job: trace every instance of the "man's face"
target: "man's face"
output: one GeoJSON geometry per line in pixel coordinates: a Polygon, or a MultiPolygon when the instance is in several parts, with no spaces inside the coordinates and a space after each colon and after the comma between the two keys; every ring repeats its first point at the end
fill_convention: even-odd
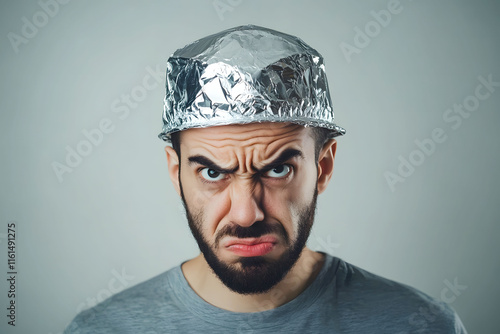
{"type": "Polygon", "coordinates": [[[315,143],[309,128],[286,123],[265,123],[261,124],[233,125],[187,130],[181,134],[181,155],[178,185],[186,210],[190,228],[207,262],[218,277],[229,288],[241,294],[265,292],[279,282],[292,267],[299,257],[305,245],[313,222],[317,194],[318,166],[315,160],[315,143]]]}

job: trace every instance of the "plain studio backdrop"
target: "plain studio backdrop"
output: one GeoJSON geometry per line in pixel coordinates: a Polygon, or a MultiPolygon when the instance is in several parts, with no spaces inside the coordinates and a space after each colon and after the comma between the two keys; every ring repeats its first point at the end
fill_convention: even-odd
{"type": "MultiPolygon", "coordinates": [[[[500,100],[500,5],[496,1],[266,1],[262,0],[152,1],[117,1],[43,0],[1,3],[1,104],[0,133],[1,137],[0,268],[7,277],[8,223],[16,224],[16,327],[7,325],[10,282],[1,279],[1,333],[60,333],[78,312],[118,292],[154,276],[198,254],[197,246],[189,231],[181,203],[170,182],[160,133],[166,59],[177,49],[201,37],[238,25],[255,24],[298,36],[324,56],[337,121],[348,133],[339,139],[334,174],[328,190],[319,199],[316,222],[308,244],[311,248],[329,253],[375,273],[415,287],[449,304],[458,312],[470,333],[499,333],[500,288],[498,283],[500,244],[499,110],[500,100]]],[[[432,317],[417,309],[407,320],[416,331],[432,324],[432,317]]]]}

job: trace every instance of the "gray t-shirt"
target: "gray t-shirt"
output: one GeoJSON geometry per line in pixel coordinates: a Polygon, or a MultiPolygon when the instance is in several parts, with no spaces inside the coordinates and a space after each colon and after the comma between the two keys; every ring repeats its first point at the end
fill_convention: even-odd
{"type": "Polygon", "coordinates": [[[326,255],[325,264],[312,284],[295,299],[275,309],[252,313],[238,313],[220,309],[204,301],[190,287],[182,273],[180,265],[164,273],[115,295],[98,305],[77,315],[64,334],[132,333],[136,334],[177,333],[351,333],[359,334],[368,333],[398,334],[417,333],[467,333],[456,313],[445,303],[437,301],[425,294],[411,287],[391,281],[368,272],[332,256],[326,255]]]}

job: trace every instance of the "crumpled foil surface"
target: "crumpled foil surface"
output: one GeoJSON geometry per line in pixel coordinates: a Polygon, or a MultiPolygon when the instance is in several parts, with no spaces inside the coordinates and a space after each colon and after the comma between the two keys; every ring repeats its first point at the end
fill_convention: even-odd
{"type": "Polygon", "coordinates": [[[169,142],[171,133],[187,129],[222,125],[261,122],[290,122],[307,126],[327,128],[331,130],[331,137],[343,135],[346,131],[334,123],[334,115],[322,56],[315,50],[296,37],[269,29],[252,25],[247,25],[230,29],[205,37],[178,50],[168,59],[166,77],[166,94],[164,102],[163,122],[164,126],[159,138],[169,142]]]}

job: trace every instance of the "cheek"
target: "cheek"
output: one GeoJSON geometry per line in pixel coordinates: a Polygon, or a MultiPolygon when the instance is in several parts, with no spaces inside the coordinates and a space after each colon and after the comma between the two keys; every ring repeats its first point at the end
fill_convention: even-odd
{"type": "Polygon", "coordinates": [[[204,189],[196,178],[185,175],[181,172],[181,178],[184,197],[187,205],[192,214],[201,214],[202,220],[202,229],[205,236],[210,239],[218,228],[220,228],[219,223],[222,221],[229,204],[227,197],[222,193],[215,193],[212,191],[204,189]]]}
{"type": "Polygon", "coordinates": [[[208,237],[212,237],[225,223],[225,217],[230,208],[230,202],[227,197],[222,193],[210,196],[206,202],[202,210],[203,210],[204,224],[205,222],[204,230],[208,237]]]}
{"type": "Polygon", "coordinates": [[[293,240],[297,237],[299,220],[300,215],[304,209],[309,206],[313,198],[316,185],[315,171],[313,170],[306,174],[302,173],[299,175],[287,186],[280,189],[268,189],[265,196],[264,205],[267,217],[274,221],[279,221],[293,240]]]}
{"type": "Polygon", "coordinates": [[[287,199],[290,204],[295,208],[301,208],[309,204],[314,195],[316,184],[316,169],[312,166],[303,166],[300,171],[297,172],[292,182],[288,186],[285,192],[287,195],[287,199]]]}

